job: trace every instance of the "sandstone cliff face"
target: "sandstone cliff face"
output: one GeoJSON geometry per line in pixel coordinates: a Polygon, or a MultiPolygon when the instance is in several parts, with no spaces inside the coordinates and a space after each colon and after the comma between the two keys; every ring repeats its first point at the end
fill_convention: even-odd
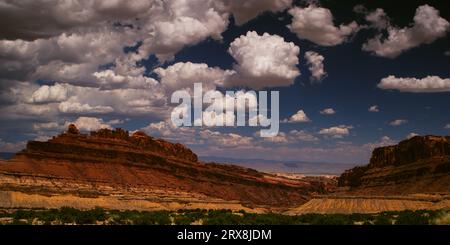
{"type": "Polygon", "coordinates": [[[417,136],[410,139],[402,141],[398,145],[376,148],[373,152],[369,165],[354,168],[343,173],[338,180],[338,185],[342,187],[349,187],[351,191],[364,193],[387,194],[402,194],[422,192],[446,192],[450,191],[450,137],[446,136],[417,136]]]}
{"type": "Polygon", "coordinates": [[[192,162],[197,162],[199,157],[182,144],[175,144],[159,139],[153,138],[140,131],[134,133],[130,136],[127,131],[120,129],[112,130],[106,129],[102,129],[92,132],[88,135],[80,134],[74,125],[70,125],[66,133],[61,134],[53,138],[46,142],[34,141],[29,141],[25,150],[18,153],[18,156],[32,157],[35,155],[44,155],[44,157],[72,157],[74,154],[76,158],[91,157],[96,157],[100,159],[105,158],[116,158],[115,153],[125,152],[138,154],[148,152],[160,156],[177,158],[192,162]]]}
{"type": "Polygon", "coordinates": [[[329,188],[320,182],[312,181],[292,180],[236,166],[200,162],[195,154],[185,146],[150,137],[142,132],[136,132],[130,136],[128,132],[120,129],[113,130],[103,129],[86,135],[80,133],[73,125],[66,132],[45,142],[32,141],[27,144],[27,148],[16,155],[12,160],[0,162],[0,191],[20,191],[26,193],[38,193],[48,195],[70,194],[81,195],[80,186],[91,186],[83,189],[82,196],[97,195],[120,195],[135,199],[147,196],[150,193],[166,193],[157,197],[156,202],[178,201],[185,203],[192,199],[202,203],[207,199],[219,199],[225,202],[237,202],[247,205],[262,205],[280,207],[294,206],[306,202],[313,194],[326,192],[329,188]],[[9,181],[1,181],[2,177],[9,181]],[[184,193],[182,195],[172,193],[184,193]]]}
{"type": "Polygon", "coordinates": [[[417,136],[410,139],[402,141],[397,145],[378,148],[374,150],[369,165],[370,168],[381,167],[393,165],[401,165],[415,162],[419,160],[432,158],[435,157],[450,156],[450,136],[425,136],[423,137],[417,136]]]}

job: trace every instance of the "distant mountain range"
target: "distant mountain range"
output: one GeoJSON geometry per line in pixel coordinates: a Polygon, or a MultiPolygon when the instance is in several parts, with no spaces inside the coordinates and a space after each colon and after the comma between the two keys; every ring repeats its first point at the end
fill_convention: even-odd
{"type": "Polygon", "coordinates": [[[208,156],[199,156],[199,160],[207,162],[216,162],[233,164],[254,169],[265,172],[271,172],[296,173],[300,173],[308,175],[338,175],[342,173],[346,170],[354,167],[358,165],[354,163],[342,163],[320,162],[296,161],[282,161],[262,159],[240,159],[220,157],[208,156]]]}

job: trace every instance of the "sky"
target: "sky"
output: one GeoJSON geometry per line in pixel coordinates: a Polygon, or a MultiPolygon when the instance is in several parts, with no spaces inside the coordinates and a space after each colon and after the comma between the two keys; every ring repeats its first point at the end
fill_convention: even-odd
{"type": "Polygon", "coordinates": [[[45,140],[65,130],[68,124],[74,123],[84,132],[105,128],[123,128],[131,132],[141,130],[153,136],[185,144],[202,157],[362,164],[367,162],[374,147],[390,145],[416,135],[450,135],[450,7],[448,1],[369,1],[217,0],[63,1],[16,1],[0,0],[0,152],[14,152],[24,148],[28,140],[45,140]],[[280,132],[276,137],[263,138],[258,135],[260,127],[174,127],[170,121],[171,112],[178,105],[170,103],[171,93],[180,89],[190,90],[197,81],[206,88],[218,91],[280,91],[280,132]]]}

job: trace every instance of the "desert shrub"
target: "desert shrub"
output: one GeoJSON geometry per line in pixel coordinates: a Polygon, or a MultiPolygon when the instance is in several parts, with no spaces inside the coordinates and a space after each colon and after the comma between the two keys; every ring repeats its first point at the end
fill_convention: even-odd
{"type": "Polygon", "coordinates": [[[242,217],[242,219],[241,223],[247,225],[288,225],[299,224],[298,221],[297,216],[291,216],[278,214],[274,213],[262,214],[244,213],[242,217]]]}
{"type": "Polygon", "coordinates": [[[352,225],[353,223],[349,216],[348,215],[338,214],[324,214],[322,215],[315,215],[309,224],[314,225],[352,225]]]}
{"type": "Polygon", "coordinates": [[[153,212],[143,212],[135,213],[135,214],[132,218],[133,224],[138,225],[166,225],[171,224],[170,213],[166,211],[155,211],[153,212]]]}
{"type": "Polygon", "coordinates": [[[203,222],[203,224],[208,225],[235,225],[242,224],[242,220],[240,215],[234,214],[233,214],[231,210],[209,210],[208,213],[203,222]]]}
{"type": "Polygon", "coordinates": [[[201,209],[197,209],[193,210],[187,210],[179,211],[178,210],[177,215],[174,216],[174,223],[178,225],[187,225],[191,224],[196,221],[203,219],[206,215],[207,214],[207,210],[201,209]]]}
{"type": "Polygon", "coordinates": [[[66,224],[70,223],[74,223],[78,214],[80,211],[74,208],[68,207],[62,207],[59,211],[58,218],[61,223],[66,224]]]}
{"type": "Polygon", "coordinates": [[[398,225],[427,225],[431,222],[429,222],[430,216],[420,211],[413,211],[407,210],[400,213],[399,214],[396,220],[395,224],[398,225]]]}
{"type": "Polygon", "coordinates": [[[388,217],[386,215],[380,214],[375,217],[374,224],[377,225],[392,225],[392,220],[388,217]]]}
{"type": "Polygon", "coordinates": [[[15,220],[26,219],[33,219],[36,215],[35,216],[35,211],[31,210],[27,210],[19,209],[14,212],[13,217],[15,220]]]}

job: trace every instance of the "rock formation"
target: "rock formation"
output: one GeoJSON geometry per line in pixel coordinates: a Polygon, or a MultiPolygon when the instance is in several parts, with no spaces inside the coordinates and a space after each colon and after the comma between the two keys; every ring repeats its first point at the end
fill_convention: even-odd
{"type": "Polygon", "coordinates": [[[378,194],[382,195],[391,194],[426,193],[450,192],[450,136],[416,136],[412,138],[402,141],[397,145],[376,148],[373,152],[369,164],[365,166],[356,167],[343,173],[338,180],[338,185],[342,187],[348,187],[350,192],[357,193],[378,194]]]}
{"type": "MultiPolygon", "coordinates": [[[[150,201],[156,203],[164,203],[171,207],[173,203],[188,205],[192,203],[213,203],[224,204],[237,203],[248,206],[288,207],[304,203],[314,194],[327,192],[330,187],[318,181],[293,180],[259,172],[251,169],[230,165],[200,162],[196,154],[181,144],[175,144],[149,136],[142,132],[136,132],[130,135],[127,131],[120,129],[111,130],[103,129],[83,135],[74,125],[70,125],[67,131],[45,142],[30,141],[25,149],[17,154],[12,160],[0,162],[0,191],[9,191],[41,195],[72,195],[80,197],[112,197],[131,202],[136,205],[137,201],[150,201]]],[[[43,205],[49,205],[53,202],[46,200],[43,205]]],[[[8,205],[16,205],[15,201],[10,201],[8,205]]],[[[40,205],[35,203],[29,206],[40,205]]]]}

